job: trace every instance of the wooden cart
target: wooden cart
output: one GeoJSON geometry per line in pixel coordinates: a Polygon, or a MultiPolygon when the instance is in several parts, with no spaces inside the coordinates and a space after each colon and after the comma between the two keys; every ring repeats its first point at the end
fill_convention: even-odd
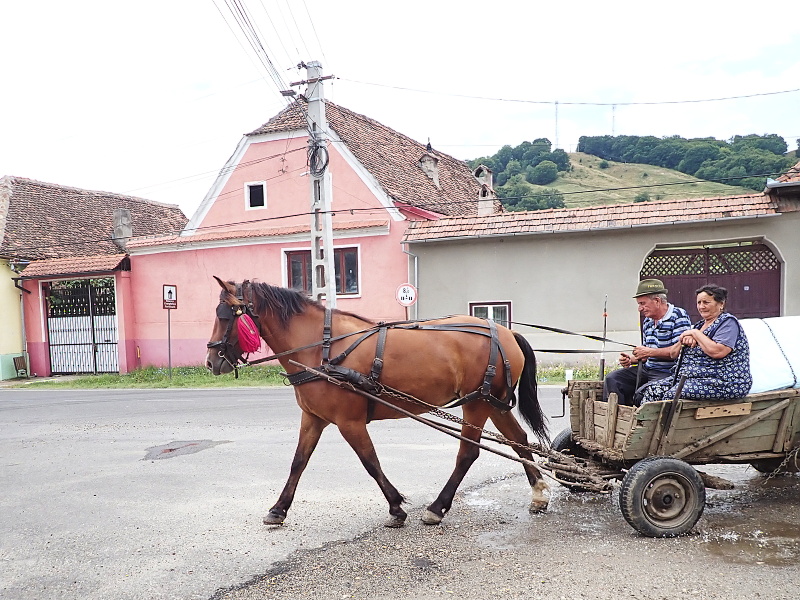
{"type": "Polygon", "coordinates": [[[553,439],[552,448],[595,463],[601,463],[612,473],[616,470],[621,481],[619,500],[621,511],[627,522],[640,533],[653,537],[670,537],[686,533],[696,524],[703,512],[706,487],[719,487],[719,481],[698,472],[691,466],[713,463],[748,463],[760,471],[770,473],[776,470],[795,471],[800,469],[797,449],[800,444],[800,389],[788,389],[754,394],[736,401],[702,401],[684,400],[647,403],[640,407],[618,406],[615,393],[610,395],[608,403],[601,401],[602,381],[570,381],[565,391],[568,396],[571,426],[553,439]]]}

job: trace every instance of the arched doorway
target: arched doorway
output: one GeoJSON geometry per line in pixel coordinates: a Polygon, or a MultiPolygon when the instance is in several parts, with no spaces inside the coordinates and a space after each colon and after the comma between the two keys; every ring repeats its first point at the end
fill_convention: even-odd
{"type": "Polygon", "coordinates": [[[733,245],[714,245],[664,249],[657,249],[647,257],[640,274],[642,279],[655,278],[662,280],[669,291],[669,301],[687,310],[693,321],[700,320],[695,305],[695,289],[710,282],[728,288],[729,297],[726,309],[739,318],[760,318],[780,316],[781,280],[781,262],[767,245],[750,242],[733,245]]]}

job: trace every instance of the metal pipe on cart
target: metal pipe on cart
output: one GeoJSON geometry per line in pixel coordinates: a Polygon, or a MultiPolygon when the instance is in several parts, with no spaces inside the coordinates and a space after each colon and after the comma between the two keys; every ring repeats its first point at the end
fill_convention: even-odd
{"type": "Polygon", "coordinates": [[[601,355],[599,369],[599,379],[602,380],[604,379],[605,366],[605,352],[606,346],[607,324],[607,300],[608,296],[606,295],[605,297],[603,313],[603,339],[601,351],[601,355]]]}

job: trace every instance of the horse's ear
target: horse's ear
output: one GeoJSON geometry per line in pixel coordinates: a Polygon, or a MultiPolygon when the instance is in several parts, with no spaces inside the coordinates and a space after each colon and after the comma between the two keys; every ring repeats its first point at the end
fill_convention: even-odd
{"type": "Polygon", "coordinates": [[[228,292],[233,293],[235,292],[235,288],[231,285],[225,282],[216,276],[213,276],[214,278],[219,284],[222,289],[228,292]]]}

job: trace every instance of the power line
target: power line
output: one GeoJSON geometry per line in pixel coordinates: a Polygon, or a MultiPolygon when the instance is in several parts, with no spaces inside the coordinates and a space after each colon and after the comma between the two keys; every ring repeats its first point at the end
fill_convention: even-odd
{"type": "Polygon", "coordinates": [[[614,102],[562,101],[558,100],[536,100],[492,97],[469,95],[435,91],[362,81],[345,78],[336,77],[340,80],[352,83],[419,93],[456,97],[489,101],[547,105],[552,104],[598,106],[624,106],[681,104],[714,102],[743,99],[800,92],[800,88],[779,91],[713,98],[657,101],[627,102],[618,101],[614,102]]]}
{"type": "MultiPolygon", "coordinates": [[[[686,185],[711,181],[719,183],[735,179],[743,179],[751,177],[769,177],[779,173],[765,173],[761,174],[727,178],[717,180],[703,180],[676,182],[589,190],[579,190],[568,192],[558,192],[563,195],[568,195],[653,188],[660,187],[686,185]]],[[[237,222],[226,223],[194,228],[193,231],[208,231],[241,225],[249,225],[311,215],[311,211],[237,222]]],[[[112,240],[111,236],[93,239],[76,241],[60,244],[50,244],[46,246],[33,246],[12,249],[14,253],[87,245],[112,240]]],[[[332,215],[339,213],[382,213],[386,211],[386,207],[376,206],[372,207],[339,209],[333,208],[328,212],[332,215]]],[[[439,206],[450,206],[464,204],[472,204],[476,202],[475,198],[462,200],[432,201],[424,203],[430,209],[439,206]]],[[[183,229],[179,231],[172,231],[159,234],[150,234],[138,236],[132,236],[131,239],[142,239],[171,236],[179,236],[183,229]]],[[[548,194],[548,191],[524,195],[504,197],[497,197],[499,201],[515,199],[536,198],[548,194]]],[[[225,194],[237,194],[242,192],[244,188],[238,188],[225,194]]],[[[721,196],[719,198],[730,198],[745,194],[721,196]]],[[[191,237],[185,237],[184,242],[192,242],[191,237]]],[[[7,249],[7,253],[12,252],[11,248],[7,249]]],[[[585,207],[570,207],[580,209],[585,207]]]]}

